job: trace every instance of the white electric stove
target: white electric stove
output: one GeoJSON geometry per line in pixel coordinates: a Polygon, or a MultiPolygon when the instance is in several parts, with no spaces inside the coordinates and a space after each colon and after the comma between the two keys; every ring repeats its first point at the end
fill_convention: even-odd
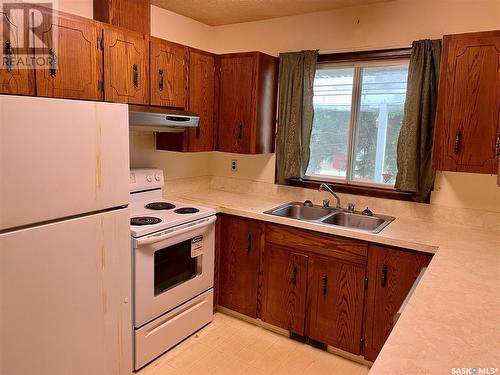
{"type": "Polygon", "coordinates": [[[131,229],[134,270],[134,334],[135,370],[139,369],[211,321],[213,316],[213,290],[215,247],[215,210],[190,203],[169,200],[162,197],[162,189],[164,182],[162,170],[153,169],[132,169],[130,173],[130,195],[131,229]]]}

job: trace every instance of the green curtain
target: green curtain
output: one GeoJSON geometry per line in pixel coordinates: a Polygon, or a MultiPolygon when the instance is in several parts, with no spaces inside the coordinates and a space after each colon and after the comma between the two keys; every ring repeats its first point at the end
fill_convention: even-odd
{"type": "Polygon", "coordinates": [[[398,172],[395,187],[401,190],[415,192],[415,200],[422,201],[426,199],[434,184],[435,172],[432,168],[432,152],[438,85],[441,53],[441,40],[421,40],[413,42],[409,66],[407,91],[403,122],[398,141],[397,150],[397,162],[398,172]]]}
{"type": "Polygon", "coordinates": [[[313,116],[313,85],[318,51],[303,51],[291,53],[284,53],[279,55],[279,92],[278,127],[276,149],[276,182],[283,185],[288,177],[302,177],[309,162],[309,146],[312,128],[313,116]]]}

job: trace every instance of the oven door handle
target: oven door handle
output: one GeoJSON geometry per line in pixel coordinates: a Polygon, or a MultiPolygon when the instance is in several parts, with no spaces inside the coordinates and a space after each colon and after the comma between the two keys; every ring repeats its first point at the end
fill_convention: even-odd
{"type": "Polygon", "coordinates": [[[136,243],[137,247],[159,242],[182,234],[199,228],[213,224],[216,220],[216,216],[212,216],[207,218],[201,219],[191,223],[184,224],[176,228],[163,231],[157,234],[152,235],[142,238],[136,239],[136,243]]]}

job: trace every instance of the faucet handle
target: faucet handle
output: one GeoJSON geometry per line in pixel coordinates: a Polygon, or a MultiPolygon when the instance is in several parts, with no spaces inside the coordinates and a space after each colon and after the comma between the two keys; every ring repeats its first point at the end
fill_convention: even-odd
{"type": "Polygon", "coordinates": [[[353,203],[348,203],[348,208],[346,209],[350,212],[354,213],[355,208],[355,204],[353,203]]]}
{"type": "Polygon", "coordinates": [[[324,208],[328,208],[330,205],[330,201],[328,199],[324,199],[323,202],[323,204],[322,204],[324,208]]]}

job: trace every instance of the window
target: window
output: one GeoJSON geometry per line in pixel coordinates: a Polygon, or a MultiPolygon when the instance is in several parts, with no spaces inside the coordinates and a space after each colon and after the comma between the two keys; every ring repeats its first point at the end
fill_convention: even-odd
{"type": "Polygon", "coordinates": [[[314,84],[314,118],[310,144],[310,159],[305,178],[352,184],[358,184],[393,187],[397,173],[396,154],[398,137],[402,123],[407,84],[408,60],[390,60],[382,62],[360,62],[345,64],[318,64],[314,84]]]}

